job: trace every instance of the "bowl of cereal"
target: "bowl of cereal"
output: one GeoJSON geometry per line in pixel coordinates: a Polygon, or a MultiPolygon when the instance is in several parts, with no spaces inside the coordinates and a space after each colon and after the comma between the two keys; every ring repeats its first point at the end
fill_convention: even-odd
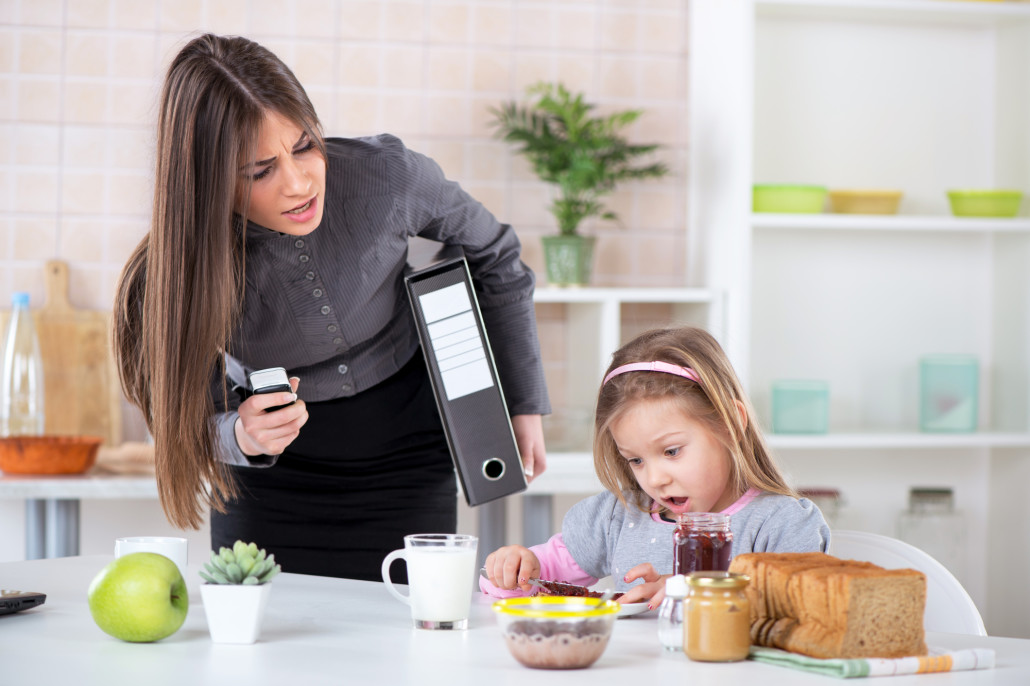
{"type": "Polygon", "coordinates": [[[535,596],[498,600],[493,605],[504,640],[512,656],[525,667],[544,669],[576,669],[589,667],[602,655],[608,643],[616,616],[621,607],[615,601],[581,597],[535,596]]]}

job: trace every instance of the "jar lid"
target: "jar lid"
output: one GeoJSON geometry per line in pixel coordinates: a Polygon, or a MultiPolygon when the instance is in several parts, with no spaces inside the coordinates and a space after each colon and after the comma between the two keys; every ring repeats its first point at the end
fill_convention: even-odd
{"type": "Polygon", "coordinates": [[[721,571],[697,571],[690,573],[686,580],[689,585],[693,587],[710,588],[744,588],[749,582],[751,578],[747,575],[721,571]]]}
{"type": "Polygon", "coordinates": [[[841,495],[840,490],[836,488],[824,487],[812,487],[808,488],[799,488],[797,492],[804,497],[811,498],[815,497],[826,498],[839,499],[841,495]]]}

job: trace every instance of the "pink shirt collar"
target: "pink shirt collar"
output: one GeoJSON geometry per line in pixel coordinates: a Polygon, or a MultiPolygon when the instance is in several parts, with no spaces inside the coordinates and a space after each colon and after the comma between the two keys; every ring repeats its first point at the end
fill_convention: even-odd
{"type": "MultiPolygon", "coordinates": [[[[762,494],[762,490],[752,487],[745,492],[740,498],[721,512],[728,515],[734,515],[745,507],[758,496],[762,494]]],[[[663,522],[669,524],[673,523],[662,520],[657,512],[652,512],[652,519],[657,522],[663,522]]]]}

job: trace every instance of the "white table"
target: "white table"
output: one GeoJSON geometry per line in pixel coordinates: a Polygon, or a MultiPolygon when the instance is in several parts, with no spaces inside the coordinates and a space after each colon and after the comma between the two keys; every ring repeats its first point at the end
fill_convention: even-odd
{"type": "MultiPolygon", "coordinates": [[[[519,665],[507,652],[486,597],[476,594],[469,630],[460,633],[413,630],[407,607],[390,597],[380,583],[286,574],[275,579],[261,637],[256,645],[214,645],[209,638],[193,564],[189,574],[190,612],[181,631],[154,644],[128,644],[107,636],[96,627],[87,611],[86,592],[92,578],[111,558],[103,555],[0,564],[0,586],[48,593],[45,605],[16,615],[0,616],[0,684],[15,686],[142,684],[149,686],[192,684],[391,684],[499,686],[503,685],[649,684],[698,686],[839,684],[830,678],[757,663],[708,664],[691,662],[681,654],[663,653],[657,641],[654,612],[618,620],[606,652],[590,669],[574,671],[529,670],[519,665]]],[[[1030,683],[1030,640],[930,634],[929,643],[949,648],[988,647],[996,650],[998,666],[992,670],[889,678],[875,682],[879,686],[1013,685],[1030,683]]]]}

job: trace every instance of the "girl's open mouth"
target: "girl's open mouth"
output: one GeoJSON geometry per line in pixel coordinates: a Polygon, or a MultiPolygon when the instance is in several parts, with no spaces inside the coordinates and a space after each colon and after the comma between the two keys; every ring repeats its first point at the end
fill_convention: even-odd
{"type": "Polygon", "coordinates": [[[689,511],[690,503],[690,497],[670,497],[665,499],[665,502],[668,508],[674,513],[679,514],[689,511]]]}

